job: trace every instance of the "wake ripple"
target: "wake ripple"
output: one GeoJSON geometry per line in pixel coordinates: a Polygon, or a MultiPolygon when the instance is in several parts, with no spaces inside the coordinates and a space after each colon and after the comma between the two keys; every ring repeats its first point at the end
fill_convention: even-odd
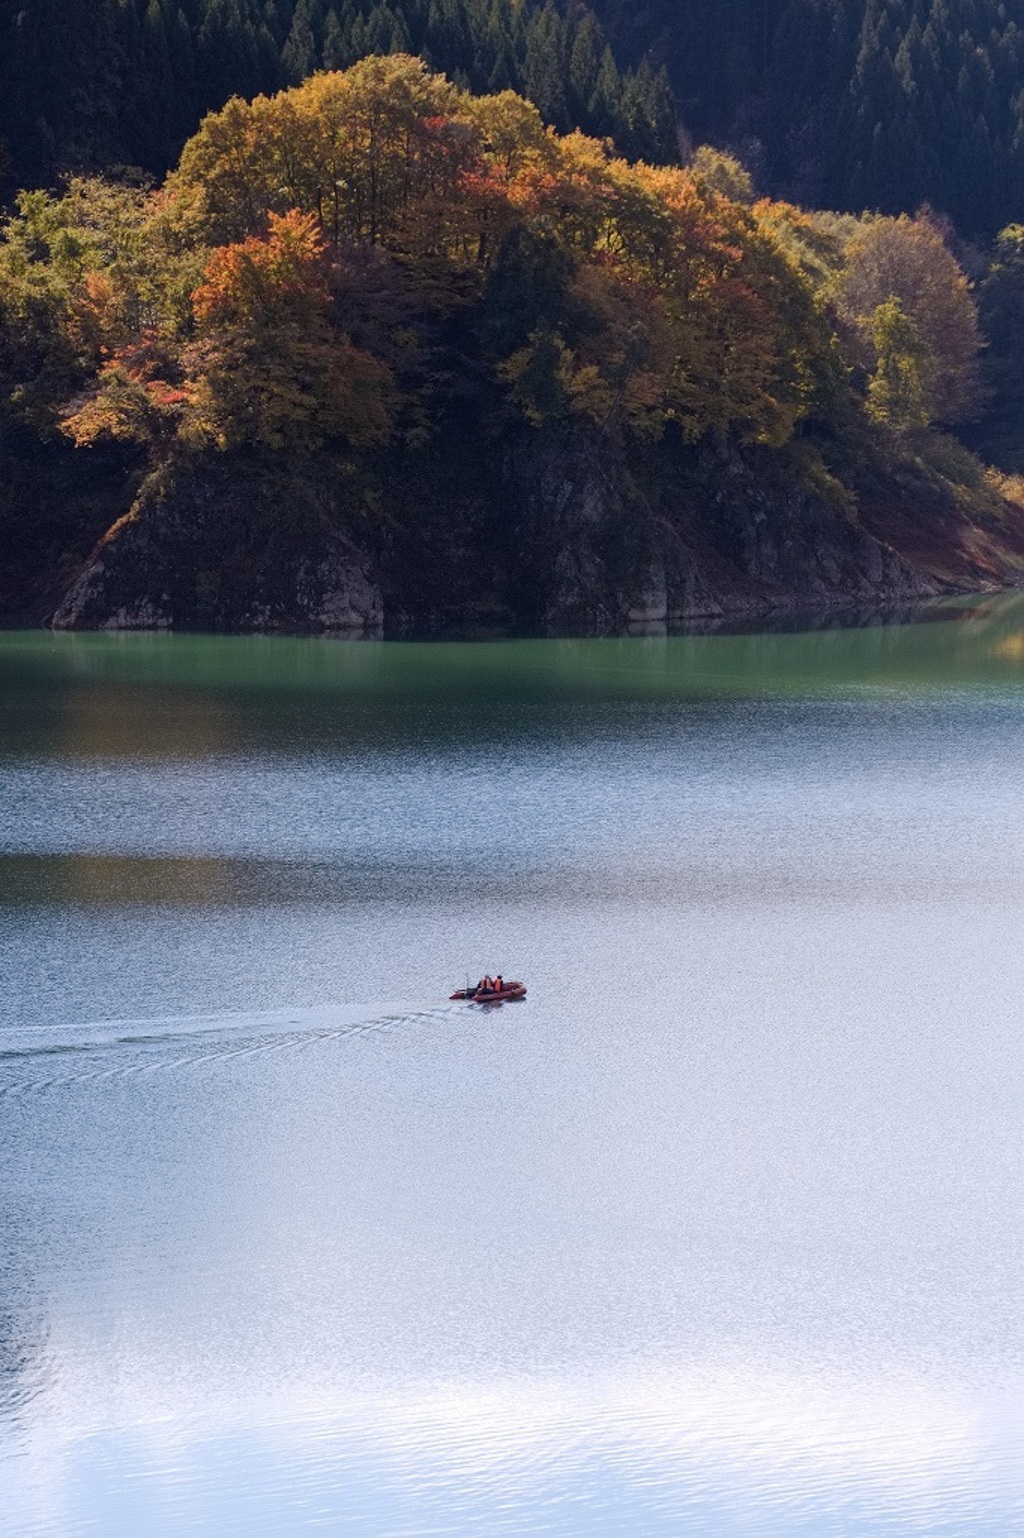
{"type": "Polygon", "coordinates": [[[104,1022],[0,1031],[0,1100],[38,1096],[69,1087],[93,1086],[235,1063],[276,1053],[306,1050],[318,1044],[456,1019],[461,1010],[447,1002],[428,1006],[391,1005],[371,1012],[354,1005],[240,1015],[232,1014],[104,1022]],[[58,1063],[68,1063],[68,1071],[45,1072],[58,1063]]]}

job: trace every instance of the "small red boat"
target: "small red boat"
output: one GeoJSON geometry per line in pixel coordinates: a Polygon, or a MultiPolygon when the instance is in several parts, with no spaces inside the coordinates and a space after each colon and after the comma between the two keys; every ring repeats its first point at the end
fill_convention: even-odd
{"type": "Polygon", "coordinates": [[[449,997],[453,1000],[460,1000],[481,1003],[494,1003],[518,1001],[525,998],[527,989],[523,983],[516,981],[504,981],[500,989],[484,989],[479,984],[473,987],[456,991],[449,997]]]}

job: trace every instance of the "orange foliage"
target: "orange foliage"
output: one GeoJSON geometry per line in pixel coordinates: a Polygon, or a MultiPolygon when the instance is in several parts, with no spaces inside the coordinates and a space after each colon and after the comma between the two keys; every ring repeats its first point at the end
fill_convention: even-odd
{"type": "Polygon", "coordinates": [[[193,301],[198,338],[184,350],[189,405],[188,434],[224,449],[245,444],[308,450],[337,437],[354,446],[366,446],[387,436],[390,426],[391,379],[387,367],[353,345],[349,338],[330,325],[327,315],[330,299],[324,240],[313,217],[293,209],[284,215],[270,214],[267,238],[252,237],[214,252],[193,301]]]}
{"type": "Polygon", "coordinates": [[[200,326],[253,324],[287,306],[294,309],[297,316],[306,311],[311,316],[327,308],[329,301],[324,240],[313,216],[293,209],[283,216],[270,212],[268,238],[253,237],[215,251],[207,266],[202,282],[193,295],[193,312],[200,326]]]}
{"type": "Polygon", "coordinates": [[[107,361],[87,402],[78,401],[65,426],[87,442],[99,432],[164,431],[169,417],[183,436],[225,447],[245,443],[306,449],[328,440],[368,446],[388,437],[398,404],[391,367],[407,381],[402,407],[424,433],[432,378],[446,378],[447,360],[432,377],[428,338],[475,304],[482,305],[481,331],[470,318],[458,347],[482,346],[481,364],[506,385],[507,397],[533,422],[583,416],[610,432],[655,433],[671,422],[691,441],[707,434],[778,444],[846,386],[821,294],[840,258],[836,232],[791,206],[733,196],[722,176],[625,162],[604,141],[546,130],[535,107],[509,91],[475,99],[412,57],[369,57],[343,73],[323,73],[273,97],[231,102],[205,119],[151,215],[166,250],[178,249],[175,291],[162,301],[178,369],[144,377],[126,359],[133,332],[121,289],[106,272],[88,272],[75,290],[70,323],[80,352],[107,361]],[[358,268],[371,288],[386,268],[398,308],[390,318],[353,276],[358,268]],[[540,268],[516,287],[514,246],[533,240],[540,268]]]}
{"type": "Polygon", "coordinates": [[[166,442],[174,435],[187,407],[188,393],[180,381],[177,364],[163,340],[151,334],[147,334],[121,349],[101,365],[94,387],[68,408],[61,423],[62,429],[78,446],[89,446],[103,439],[143,443],[166,442]]]}

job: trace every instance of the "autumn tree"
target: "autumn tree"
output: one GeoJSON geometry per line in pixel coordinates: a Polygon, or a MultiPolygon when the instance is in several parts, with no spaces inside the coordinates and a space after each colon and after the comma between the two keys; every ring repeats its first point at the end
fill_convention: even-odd
{"type": "Polygon", "coordinates": [[[735,155],[703,144],[696,149],[689,163],[689,168],[697,180],[709,188],[735,201],[749,204],[754,202],[754,187],[751,175],[735,155]]]}
{"type": "Polygon", "coordinates": [[[79,447],[89,447],[104,440],[141,445],[161,453],[170,449],[188,412],[189,398],[177,352],[151,334],[118,349],[102,363],[91,386],[67,403],[62,415],[61,429],[79,447]]]}
{"type": "Polygon", "coordinates": [[[417,201],[429,198],[439,210],[468,155],[472,133],[464,98],[443,76],[431,74],[421,60],[399,56],[367,59],[342,73],[322,74],[289,91],[247,103],[235,99],[207,119],[185,148],[179,167],[168,182],[172,198],[197,219],[205,237],[217,243],[240,240],[265,229],[268,212],[283,214],[292,208],[314,215],[328,239],[387,243],[397,240],[417,201]]]}
{"type": "Polygon", "coordinates": [[[38,424],[47,420],[60,400],[120,348],[134,345],[141,335],[171,331],[187,307],[187,297],[202,267],[202,256],[167,242],[161,221],[160,199],[142,186],[107,182],[94,178],[71,178],[59,193],[22,193],[0,239],[0,393],[38,424]]]}
{"type": "Polygon", "coordinates": [[[308,451],[331,439],[359,449],[385,439],[390,425],[390,377],[385,366],[358,348],[330,322],[325,245],[312,216],[293,211],[283,216],[270,214],[267,237],[254,236],[215,252],[194,298],[197,338],[185,351],[190,436],[223,449],[247,445],[308,451]]]}
{"type": "Polygon", "coordinates": [[[980,383],[979,358],[981,343],[977,312],[967,279],[933,223],[925,217],[872,218],[860,223],[846,249],[843,268],[833,288],[834,300],[848,353],[869,377],[876,374],[880,360],[875,336],[909,335],[906,326],[912,327],[922,394],[920,408],[925,421],[952,424],[970,419],[978,408],[980,383]],[[898,300],[899,310],[885,310],[879,323],[879,307],[898,300]]]}

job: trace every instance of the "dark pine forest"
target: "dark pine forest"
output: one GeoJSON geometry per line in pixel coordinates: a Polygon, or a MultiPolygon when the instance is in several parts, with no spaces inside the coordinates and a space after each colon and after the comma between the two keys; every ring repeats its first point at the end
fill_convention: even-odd
{"type": "Polygon", "coordinates": [[[533,0],[305,0],[3,0],[0,48],[0,124],[7,186],[49,182],[61,170],[99,170],[134,165],[159,178],[173,163],[204,115],[237,94],[246,99],[299,83],[318,69],[341,70],[369,54],[415,53],[461,86],[482,93],[512,89],[534,101],[551,126],[613,137],[624,155],[661,163],[678,159],[676,112],[666,73],[643,56],[620,73],[600,24],[589,9],[533,0]]]}
{"type": "Polygon", "coordinates": [[[668,68],[681,119],[695,139],[729,143],[749,163],[766,190],[808,204],[858,212],[869,206],[891,214],[929,203],[969,235],[987,234],[1019,216],[1024,188],[1024,7],[1019,0],[595,0],[594,6],[622,60],[649,58],[668,68]]]}
{"type": "Polygon", "coordinates": [[[624,156],[672,164],[695,143],[710,142],[738,153],[763,191],[811,206],[896,213],[928,204],[971,238],[987,237],[1019,217],[1024,194],[1024,0],[595,0],[589,5],[534,0],[4,0],[0,7],[0,166],[5,190],[51,182],[61,171],[137,166],[157,178],[167,171],[204,114],[236,94],[246,98],[297,83],[318,69],[342,69],[369,53],[416,53],[459,85],[479,93],[511,88],[531,99],[554,128],[612,137],[624,156]]]}

